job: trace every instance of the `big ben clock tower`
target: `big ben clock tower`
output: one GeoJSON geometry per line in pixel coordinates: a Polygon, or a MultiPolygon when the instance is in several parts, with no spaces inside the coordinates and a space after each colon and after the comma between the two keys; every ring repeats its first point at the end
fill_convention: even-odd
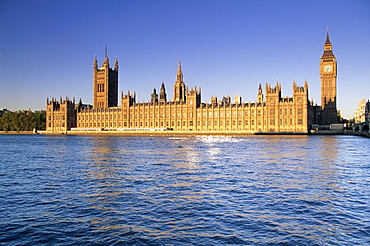
{"type": "Polygon", "coordinates": [[[321,125],[329,125],[335,123],[337,123],[338,119],[337,114],[336,97],[337,91],[336,87],[337,67],[337,62],[335,57],[332,51],[332,45],[329,38],[329,34],[327,29],[326,41],[324,45],[324,52],[321,58],[320,67],[321,89],[321,106],[322,110],[321,117],[321,125]]]}

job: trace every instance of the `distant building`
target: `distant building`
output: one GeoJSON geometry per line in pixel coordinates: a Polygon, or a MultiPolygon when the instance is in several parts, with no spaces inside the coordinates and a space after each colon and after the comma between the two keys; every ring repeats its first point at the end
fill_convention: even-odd
{"type": "Polygon", "coordinates": [[[205,103],[201,101],[201,89],[196,87],[190,88],[185,85],[180,59],[174,84],[172,100],[168,101],[164,82],[161,83],[159,96],[154,88],[149,102],[140,103],[136,102],[136,94],[128,91],[125,95],[122,91],[120,100],[122,106],[118,106],[118,60],[115,61],[114,68],[110,68],[108,55],[106,54],[103,64],[99,69],[96,57],[94,59],[94,72],[93,85],[94,105],[76,103],[74,99],[47,99],[47,118],[46,126],[48,132],[65,132],[71,130],[97,130],[101,129],[110,130],[170,129],[178,131],[261,133],[287,133],[308,134],[313,124],[329,125],[338,121],[336,105],[336,85],[337,65],[335,57],[332,52],[332,46],[327,32],[326,41],[324,45],[324,53],[321,58],[320,68],[321,86],[321,107],[313,104],[308,99],[308,83],[305,81],[303,86],[299,86],[293,81],[293,97],[282,97],[282,86],[278,83],[274,86],[266,84],[264,90],[261,84],[257,88],[257,102],[243,102],[240,96],[236,96],[233,104],[229,96],[224,96],[220,102],[216,97],[211,97],[211,103],[205,103]]]}
{"type": "Polygon", "coordinates": [[[365,98],[361,98],[363,99],[358,103],[358,106],[355,112],[354,113],[354,117],[355,123],[369,122],[370,120],[370,102],[369,100],[366,102],[365,98]]]}

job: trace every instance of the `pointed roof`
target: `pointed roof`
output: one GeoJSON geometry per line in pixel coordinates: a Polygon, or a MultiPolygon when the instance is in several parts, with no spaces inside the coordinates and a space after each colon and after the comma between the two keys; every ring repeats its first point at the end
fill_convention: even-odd
{"type": "Polygon", "coordinates": [[[181,61],[179,57],[178,64],[178,71],[181,71],[181,61]]]}
{"type": "Polygon", "coordinates": [[[178,66],[177,77],[176,82],[181,82],[179,83],[183,82],[183,76],[181,68],[181,62],[179,57],[178,66]]]}
{"type": "Polygon", "coordinates": [[[329,36],[329,29],[327,26],[327,30],[325,31],[327,31],[326,40],[325,44],[331,44],[329,36]]]}

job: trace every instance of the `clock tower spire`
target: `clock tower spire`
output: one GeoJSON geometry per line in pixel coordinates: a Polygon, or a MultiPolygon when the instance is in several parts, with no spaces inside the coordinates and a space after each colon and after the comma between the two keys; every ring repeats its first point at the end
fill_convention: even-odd
{"type": "Polygon", "coordinates": [[[325,125],[329,125],[338,122],[337,115],[337,104],[336,100],[337,90],[337,85],[336,81],[337,73],[337,62],[335,57],[332,51],[332,44],[329,37],[329,32],[327,27],[326,40],[324,44],[324,52],[321,58],[320,65],[320,70],[321,92],[321,107],[322,111],[321,116],[321,124],[325,125]]]}

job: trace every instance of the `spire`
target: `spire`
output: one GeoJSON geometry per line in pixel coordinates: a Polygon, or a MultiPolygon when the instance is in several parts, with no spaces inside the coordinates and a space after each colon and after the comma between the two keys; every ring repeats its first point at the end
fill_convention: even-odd
{"type": "Polygon", "coordinates": [[[329,36],[329,30],[327,26],[326,33],[327,31],[326,40],[324,46],[324,53],[322,57],[333,57],[334,55],[332,51],[332,46],[329,36]]]}
{"type": "Polygon", "coordinates": [[[98,64],[96,54],[94,57],[94,66],[93,64],[95,70],[96,69],[98,68],[98,64]]]}
{"type": "Polygon", "coordinates": [[[163,81],[162,82],[160,92],[160,102],[166,102],[167,100],[167,95],[165,89],[165,85],[163,81]]]}
{"type": "Polygon", "coordinates": [[[165,91],[165,86],[164,81],[162,81],[161,88],[161,90],[165,91]]]}
{"type": "Polygon", "coordinates": [[[177,81],[182,82],[183,80],[183,76],[181,68],[181,62],[179,57],[178,66],[177,77],[177,81]]]}
{"type": "Polygon", "coordinates": [[[264,94],[263,93],[263,91],[261,83],[259,83],[258,91],[258,95],[264,94]]]}
{"type": "Polygon", "coordinates": [[[326,40],[325,44],[331,44],[329,36],[329,29],[328,26],[326,30],[327,34],[326,36],[326,40]]]}
{"type": "Polygon", "coordinates": [[[179,57],[178,64],[178,71],[181,71],[181,61],[179,57]]]}
{"type": "Polygon", "coordinates": [[[103,65],[104,64],[108,64],[109,67],[108,49],[107,46],[107,41],[104,43],[106,43],[105,48],[105,57],[103,65]]]}
{"type": "Polygon", "coordinates": [[[154,87],[153,92],[151,95],[151,103],[155,103],[158,102],[158,96],[155,88],[154,87]]]}

